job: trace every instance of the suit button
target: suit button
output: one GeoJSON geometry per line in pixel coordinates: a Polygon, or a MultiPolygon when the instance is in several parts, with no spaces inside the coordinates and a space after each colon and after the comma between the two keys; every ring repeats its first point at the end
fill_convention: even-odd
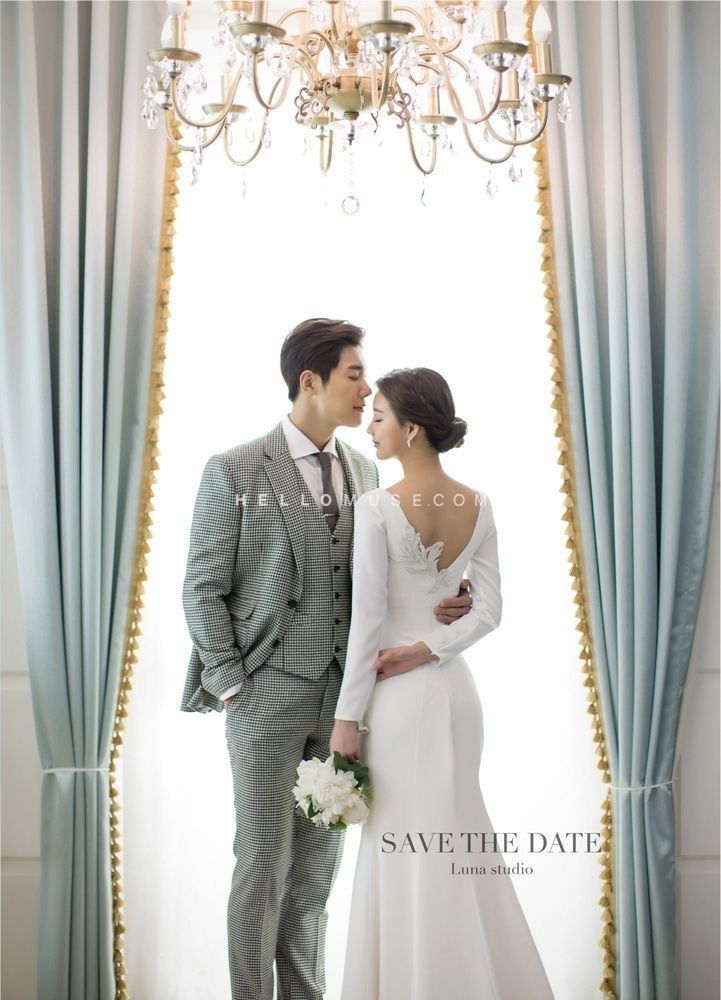
{"type": "Polygon", "coordinates": [[[340,568],[340,566],[338,565],[334,565],[333,567],[333,571],[336,572],[338,572],[340,568]]]}
{"type": "Polygon", "coordinates": [[[334,624],[337,625],[341,623],[341,619],[339,618],[335,618],[334,620],[334,624]]]}
{"type": "Polygon", "coordinates": [[[337,653],[341,651],[341,646],[337,645],[334,646],[334,651],[337,653]]]}
{"type": "Polygon", "coordinates": [[[275,647],[281,646],[280,645],[280,640],[277,639],[272,642],[272,646],[275,647]]]}
{"type": "Polygon", "coordinates": [[[339,592],[335,592],[334,597],[337,601],[338,598],[339,600],[340,594],[339,592]]]}
{"type": "Polygon", "coordinates": [[[332,537],[331,540],[331,544],[336,545],[334,544],[338,544],[338,540],[336,537],[332,537]]]}
{"type": "Polygon", "coordinates": [[[297,608],[298,604],[298,601],[294,599],[289,599],[286,605],[290,608],[297,608]]]}

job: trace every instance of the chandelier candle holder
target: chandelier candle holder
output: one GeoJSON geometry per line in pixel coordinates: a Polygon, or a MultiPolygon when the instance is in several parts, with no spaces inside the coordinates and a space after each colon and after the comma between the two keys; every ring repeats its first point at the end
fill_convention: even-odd
{"type": "MultiPolygon", "coordinates": [[[[226,155],[233,164],[244,168],[271,144],[269,116],[293,95],[296,123],[306,131],[306,147],[317,139],[319,171],[327,175],[334,157],[334,138],[341,140],[350,189],[342,203],[344,211],[354,215],[360,205],[352,189],[354,149],[360,131],[369,126],[378,134],[382,110],[406,132],[412,161],[424,179],[436,169],[441,151],[453,149],[452,132],[461,131],[472,154],[491,168],[510,160],[509,177],[514,182],[522,177],[515,150],[536,141],[546,128],[550,104],[555,100],[558,119],[563,123],[570,117],[569,75],[552,72],[550,19],[542,5],[537,7],[532,25],[533,53],[525,43],[508,38],[505,0],[459,2],[441,0],[415,8],[383,1],[378,6],[378,19],[359,24],[359,0],[316,0],[283,12],[275,23],[269,20],[267,0],[220,0],[215,5],[220,19],[213,39],[223,61],[218,100],[190,109],[208,90],[201,54],[185,46],[186,0],[170,0],[160,48],[149,50],[142,116],[150,130],[158,128],[162,116],[169,141],[178,149],[192,153],[192,184],[197,181],[204,150],[222,137],[226,155]]],[[[489,177],[487,193],[496,191],[495,180],[489,177]]]]}

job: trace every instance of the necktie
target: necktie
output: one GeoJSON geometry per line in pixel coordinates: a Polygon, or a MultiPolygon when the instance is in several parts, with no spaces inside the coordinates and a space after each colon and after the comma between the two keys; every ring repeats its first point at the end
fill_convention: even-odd
{"type": "Polygon", "coordinates": [[[330,531],[334,532],[339,516],[338,501],[333,486],[331,470],[332,459],[330,454],[325,452],[315,453],[321,467],[322,473],[322,490],[323,492],[322,503],[323,514],[330,531]]]}

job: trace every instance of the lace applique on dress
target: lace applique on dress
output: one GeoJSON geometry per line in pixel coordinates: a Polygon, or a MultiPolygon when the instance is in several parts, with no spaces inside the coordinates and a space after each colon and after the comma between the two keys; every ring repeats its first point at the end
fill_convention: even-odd
{"type": "Polygon", "coordinates": [[[406,519],[400,539],[401,545],[400,558],[411,572],[428,572],[439,576],[446,572],[446,568],[439,571],[437,563],[444,549],[444,541],[438,541],[429,546],[424,545],[419,534],[406,519]]]}

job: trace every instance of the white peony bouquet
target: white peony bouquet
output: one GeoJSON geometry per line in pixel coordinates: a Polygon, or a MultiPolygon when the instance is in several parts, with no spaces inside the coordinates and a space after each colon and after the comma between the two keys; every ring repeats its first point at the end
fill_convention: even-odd
{"type": "Polygon", "coordinates": [[[316,757],[302,762],[297,769],[297,780],[293,791],[296,802],[295,811],[311,820],[316,826],[334,831],[344,830],[348,825],[365,823],[369,814],[368,804],[371,798],[368,767],[349,761],[336,752],[324,762],[316,757]]]}

